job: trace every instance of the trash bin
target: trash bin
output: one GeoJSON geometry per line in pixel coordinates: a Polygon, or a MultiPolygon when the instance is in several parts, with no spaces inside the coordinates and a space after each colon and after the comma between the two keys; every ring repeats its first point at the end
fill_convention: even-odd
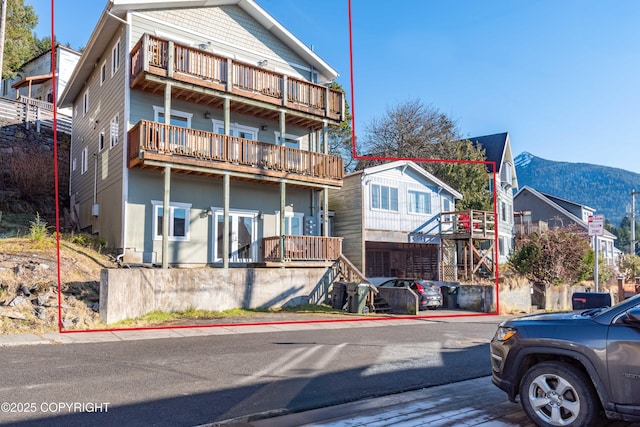
{"type": "Polygon", "coordinates": [[[459,308],[458,305],[458,301],[457,303],[458,297],[459,287],[457,286],[450,286],[447,293],[447,299],[448,303],[447,304],[447,308],[451,309],[455,309],[459,308]]]}
{"type": "Polygon", "coordinates": [[[346,288],[346,284],[342,282],[335,282],[332,287],[331,298],[331,304],[333,309],[342,310],[345,305],[347,299],[346,288]]]}
{"type": "Polygon", "coordinates": [[[347,311],[351,313],[357,313],[357,303],[358,283],[346,283],[347,305],[347,311]]]}
{"type": "Polygon", "coordinates": [[[370,290],[370,285],[366,283],[358,285],[357,294],[356,313],[365,314],[369,313],[369,308],[367,304],[368,299],[370,290]]]}
{"type": "Polygon", "coordinates": [[[572,296],[572,310],[579,310],[602,307],[611,306],[611,295],[608,293],[584,292],[575,292],[572,296]]]}
{"type": "Polygon", "coordinates": [[[348,312],[351,313],[360,313],[358,314],[368,313],[369,309],[367,305],[367,299],[369,292],[369,284],[347,283],[346,285],[346,289],[348,301],[348,312]]]}

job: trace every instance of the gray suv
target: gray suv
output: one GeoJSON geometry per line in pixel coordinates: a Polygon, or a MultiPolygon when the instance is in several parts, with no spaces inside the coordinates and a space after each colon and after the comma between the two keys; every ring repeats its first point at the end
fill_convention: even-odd
{"type": "Polygon", "coordinates": [[[525,412],[537,426],[601,426],[604,414],[607,418],[628,421],[640,421],[640,294],[611,307],[605,307],[573,312],[536,314],[508,320],[500,324],[490,346],[493,383],[507,393],[509,400],[515,402],[518,395],[525,412]]]}

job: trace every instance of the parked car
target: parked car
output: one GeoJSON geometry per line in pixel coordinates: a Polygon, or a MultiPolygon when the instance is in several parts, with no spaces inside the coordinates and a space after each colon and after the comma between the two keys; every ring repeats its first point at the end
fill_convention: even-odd
{"type": "Polygon", "coordinates": [[[442,292],[439,286],[431,281],[407,278],[395,278],[384,281],[377,286],[380,287],[406,287],[411,289],[419,296],[419,310],[432,309],[437,309],[443,305],[443,299],[442,292]]]}
{"type": "Polygon", "coordinates": [[[530,315],[505,321],[500,324],[490,346],[493,383],[507,393],[509,399],[514,403],[518,395],[525,412],[537,426],[593,426],[604,425],[603,414],[608,418],[629,421],[640,421],[640,321],[640,294],[611,307],[600,307],[577,312],[553,313],[530,315]]]}

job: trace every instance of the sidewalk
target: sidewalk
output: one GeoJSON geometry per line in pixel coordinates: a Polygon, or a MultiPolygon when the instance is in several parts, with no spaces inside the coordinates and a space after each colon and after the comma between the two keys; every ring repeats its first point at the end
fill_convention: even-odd
{"type": "Polygon", "coordinates": [[[290,427],[313,426],[348,426],[352,427],[365,426],[370,427],[407,426],[465,426],[500,427],[514,426],[521,427],[535,427],[522,410],[520,405],[509,402],[505,394],[491,383],[490,376],[481,378],[382,397],[369,399],[310,411],[248,422],[233,422],[210,425],[224,425],[228,427],[290,427]]]}

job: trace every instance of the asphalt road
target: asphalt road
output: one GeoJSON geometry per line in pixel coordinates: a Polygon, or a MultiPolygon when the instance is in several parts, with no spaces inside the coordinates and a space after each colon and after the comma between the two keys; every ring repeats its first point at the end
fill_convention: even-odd
{"type": "Polygon", "coordinates": [[[493,317],[477,318],[429,320],[390,324],[382,322],[374,327],[335,327],[331,324],[316,330],[222,335],[99,343],[8,347],[1,349],[0,384],[0,423],[23,426],[34,425],[149,425],[166,426],[195,425],[245,417],[251,414],[302,411],[377,396],[490,375],[488,344],[499,320],[493,317]]]}

